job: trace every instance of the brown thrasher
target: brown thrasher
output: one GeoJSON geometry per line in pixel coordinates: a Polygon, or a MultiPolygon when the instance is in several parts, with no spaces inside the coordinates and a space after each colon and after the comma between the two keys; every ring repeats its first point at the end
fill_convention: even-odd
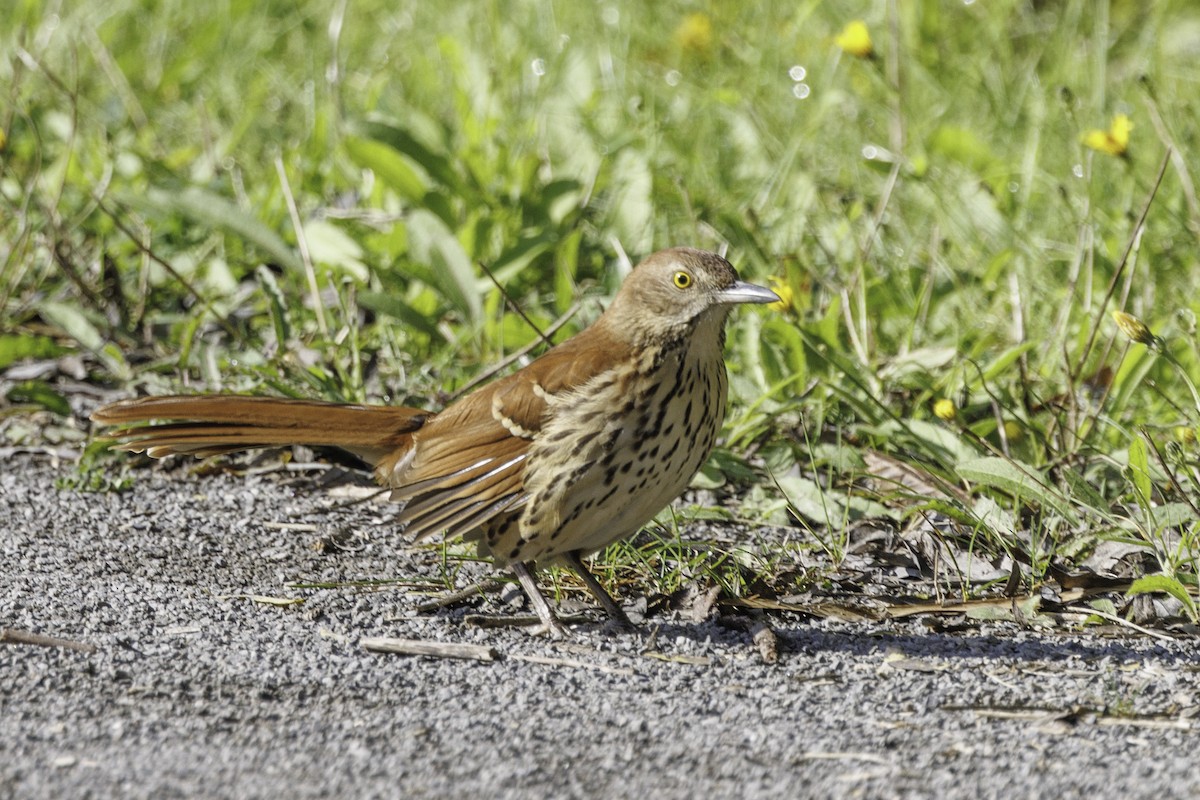
{"type": "Polygon", "coordinates": [[[379,483],[392,488],[392,499],[406,503],[399,516],[407,532],[419,541],[437,534],[477,540],[480,554],[514,571],[541,620],[553,634],[564,630],[537,586],[531,567],[560,560],[575,570],[610,616],[628,625],[622,610],[583,565],[581,558],[634,533],[684,490],[712,449],[726,413],[727,376],[723,359],[724,323],[732,304],[778,302],[771,290],[740,281],[734,268],[717,254],[678,247],[651,255],[630,273],[607,310],[591,326],[510,375],[479,388],[438,413],[408,408],[227,395],[146,397],[108,404],[91,415],[94,422],[123,426],[107,434],[118,448],[159,457],[183,453],[202,457],[251,448],[301,444],[342,448],[372,464],[379,483]]]}

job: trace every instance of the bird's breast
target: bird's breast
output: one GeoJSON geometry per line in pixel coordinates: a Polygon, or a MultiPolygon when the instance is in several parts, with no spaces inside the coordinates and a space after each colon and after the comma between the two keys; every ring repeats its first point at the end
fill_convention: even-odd
{"type": "Polygon", "coordinates": [[[529,500],[514,528],[491,548],[498,561],[552,560],[557,555],[576,550],[594,551],[637,531],[684,490],[711,451],[724,419],[728,381],[719,345],[705,346],[694,338],[685,345],[641,352],[631,361],[610,369],[570,394],[555,399],[552,413],[531,446],[523,483],[529,500]]]}

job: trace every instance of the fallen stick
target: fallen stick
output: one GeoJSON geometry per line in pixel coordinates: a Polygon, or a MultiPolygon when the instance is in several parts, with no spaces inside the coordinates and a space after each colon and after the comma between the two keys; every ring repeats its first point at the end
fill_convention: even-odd
{"type": "Polygon", "coordinates": [[[66,639],[10,629],[0,629],[0,644],[21,644],[48,647],[60,647],[83,652],[95,652],[95,645],[66,639]]]}
{"type": "Polygon", "coordinates": [[[440,658],[451,658],[491,662],[499,659],[499,653],[492,647],[470,644],[435,642],[387,637],[361,638],[360,643],[367,651],[408,655],[419,655],[440,658]]]}
{"type": "Polygon", "coordinates": [[[763,663],[770,665],[778,663],[779,658],[777,637],[773,630],[766,624],[759,622],[751,627],[752,640],[757,647],[763,663]]]}
{"type": "Polygon", "coordinates": [[[488,578],[461,589],[419,604],[415,607],[418,613],[424,613],[457,604],[481,594],[493,592],[503,585],[502,581],[496,578],[488,578]]]}
{"type": "Polygon", "coordinates": [[[510,654],[507,658],[541,665],[594,670],[610,674],[629,676],[637,675],[634,669],[612,666],[603,664],[587,662],[575,659],[569,659],[532,655],[520,655],[510,654]]]}
{"type": "MultiPolygon", "coordinates": [[[[511,615],[469,614],[463,617],[463,623],[477,627],[486,628],[531,627],[541,625],[543,620],[532,614],[511,615]]],[[[560,621],[567,625],[588,621],[587,615],[582,614],[560,616],[560,621]]]]}

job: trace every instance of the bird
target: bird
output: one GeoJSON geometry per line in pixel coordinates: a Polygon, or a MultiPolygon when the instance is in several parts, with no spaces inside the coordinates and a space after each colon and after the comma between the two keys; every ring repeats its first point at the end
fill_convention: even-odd
{"type": "Polygon", "coordinates": [[[625,612],[584,565],[582,559],[634,534],[684,491],[715,445],[726,411],[728,380],[724,358],[725,323],[733,305],[781,302],[772,290],[740,280],[735,268],[719,254],[678,246],[652,254],[630,271],[609,305],[593,324],[510,374],[479,387],[438,412],[414,408],[226,394],[153,396],[122,400],[98,408],[90,417],[97,424],[117,427],[102,434],[115,448],[159,458],[176,454],[206,457],[248,449],[294,445],[329,446],[350,452],[372,466],[376,478],[402,506],[397,516],[404,534],[417,542],[438,536],[476,542],[479,554],[515,574],[544,630],[557,637],[568,633],[537,584],[535,570],[555,563],[573,568],[605,612],[620,625],[630,626],[625,612]]]}

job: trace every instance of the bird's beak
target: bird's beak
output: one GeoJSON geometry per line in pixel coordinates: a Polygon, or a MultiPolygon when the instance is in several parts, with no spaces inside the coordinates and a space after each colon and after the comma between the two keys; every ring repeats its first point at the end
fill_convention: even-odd
{"type": "Polygon", "coordinates": [[[727,304],[734,304],[751,303],[760,304],[782,302],[781,298],[774,292],[764,287],[743,281],[737,281],[731,286],[715,293],[715,298],[718,303],[727,304]]]}

